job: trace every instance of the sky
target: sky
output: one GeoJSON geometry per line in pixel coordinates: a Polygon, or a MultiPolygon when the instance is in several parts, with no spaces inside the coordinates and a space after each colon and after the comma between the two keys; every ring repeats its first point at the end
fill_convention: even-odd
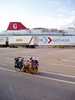
{"type": "Polygon", "coordinates": [[[75,20],[75,0],[0,0],[0,30],[6,30],[9,23],[10,22],[16,22],[14,21],[22,22],[26,27],[30,28],[39,27],[54,28],[58,28],[68,25],[73,22],[74,24],[75,20]]]}

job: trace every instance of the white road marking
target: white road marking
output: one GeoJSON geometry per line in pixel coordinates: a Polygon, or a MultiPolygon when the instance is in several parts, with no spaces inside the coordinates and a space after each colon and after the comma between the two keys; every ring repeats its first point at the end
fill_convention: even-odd
{"type": "Polygon", "coordinates": [[[65,77],[75,78],[75,76],[71,75],[69,75],[58,73],[53,72],[41,71],[41,72],[50,74],[57,75],[65,77]]]}
{"type": "Polygon", "coordinates": [[[12,72],[16,72],[17,71],[6,68],[0,67],[0,70],[12,72]]]}
{"type": "MultiPolygon", "coordinates": [[[[65,80],[60,80],[55,78],[49,78],[49,77],[39,76],[39,75],[34,75],[34,77],[42,78],[43,79],[53,80],[53,81],[62,82],[62,83],[72,84],[75,85],[75,82],[72,82],[72,81],[65,81],[65,80]]],[[[3,71],[16,72],[15,70],[12,70],[7,68],[0,67],[0,70],[3,70],[3,71]]],[[[26,75],[31,76],[31,74],[28,74],[28,73],[23,73],[26,74],[26,75]]],[[[59,74],[59,75],[64,75],[64,74],[59,74]]],[[[70,75],[66,75],[71,77],[70,75]]],[[[52,73],[51,71],[50,73],[52,73]]],[[[56,74],[56,73],[53,73],[56,74]]],[[[46,72],[47,73],[47,72],[46,72]]],[[[49,72],[48,72],[49,73],[49,72]]],[[[58,74],[57,74],[58,75],[58,74]]],[[[73,76],[72,77],[73,77],[73,76]]]]}
{"type": "Polygon", "coordinates": [[[75,82],[62,80],[54,78],[46,77],[37,75],[36,77],[46,79],[55,81],[64,83],[71,84],[75,85],[75,82]]]}

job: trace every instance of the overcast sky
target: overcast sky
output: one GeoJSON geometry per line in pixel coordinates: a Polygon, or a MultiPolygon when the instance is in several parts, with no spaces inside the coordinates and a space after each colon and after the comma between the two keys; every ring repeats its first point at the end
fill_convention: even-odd
{"type": "Polygon", "coordinates": [[[0,0],[0,30],[6,30],[9,22],[12,21],[17,21],[21,22],[20,21],[26,26],[30,28],[37,27],[41,27],[56,28],[56,27],[59,28],[60,26],[67,25],[75,20],[75,0],[0,0]]]}

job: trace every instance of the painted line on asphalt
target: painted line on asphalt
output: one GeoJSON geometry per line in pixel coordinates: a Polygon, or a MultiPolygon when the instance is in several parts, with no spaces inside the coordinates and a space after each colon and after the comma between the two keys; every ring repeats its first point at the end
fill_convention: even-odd
{"type": "Polygon", "coordinates": [[[17,71],[6,68],[0,67],[0,70],[12,72],[16,72],[17,71]]]}
{"type": "Polygon", "coordinates": [[[40,76],[38,75],[34,75],[39,78],[47,79],[55,81],[64,83],[71,84],[75,85],[75,82],[62,80],[53,78],[40,76]]]}
{"type": "Polygon", "coordinates": [[[43,72],[41,73],[46,73],[56,75],[64,77],[75,78],[75,76],[71,75],[69,75],[58,73],[52,72],[42,71],[39,73],[43,72]]]}
{"type": "MultiPolygon", "coordinates": [[[[51,80],[64,83],[70,84],[74,84],[75,86],[75,82],[70,81],[60,80],[55,78],[45,77],[45,76],[33,75],[34,77],[38,77],[39,78],[51,80]]],[[[0,67],[0,70],[4,71],[13,72],[17,72],[17,71],[6,68],[0,67]]],[[[31,76],[31,74],[27,73],[23,73],[29,76],[31,76]]]]}

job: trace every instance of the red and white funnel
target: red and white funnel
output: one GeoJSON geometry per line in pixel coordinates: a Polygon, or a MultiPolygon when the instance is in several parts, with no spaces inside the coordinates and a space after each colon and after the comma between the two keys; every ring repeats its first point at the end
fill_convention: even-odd
{"type": "Polygon", "coordinates": [[[7,30],[30,30],[28,28],[24,26],[21,22],[10,22],[8,26],[7,30]]]}

